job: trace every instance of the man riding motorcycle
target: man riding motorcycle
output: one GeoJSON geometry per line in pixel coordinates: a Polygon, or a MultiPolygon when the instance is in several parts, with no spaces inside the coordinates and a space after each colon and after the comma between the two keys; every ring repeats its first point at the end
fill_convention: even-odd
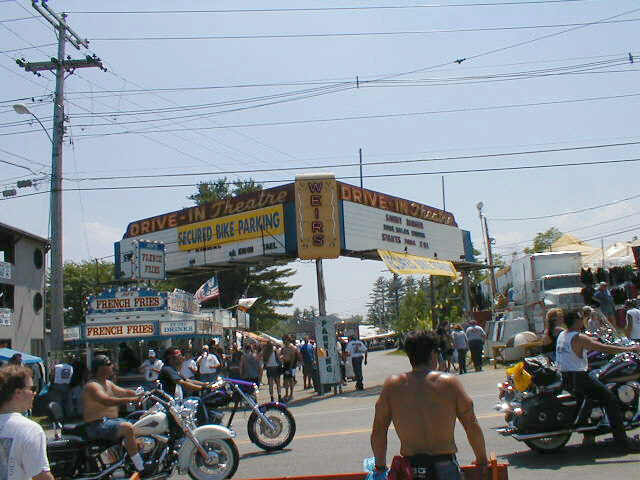
{"type": "Polygon", "coordinates": [[[135,391],[122,388],[117,386],[109,379],[113,374],[113,368],[110,359],[104,355],[96,355],[93,360],[93,378],[85,385],[83,394],[84,410],[83,420],[87,423],[85,431],[88,440],[107,440],[115,443],[124,438],[126,449],[137,471],[142,472],[145,467],[137,445],[132,424],[124,419],[118,417],[118,406],[138,401],[139,396],[135,391]]]}
{"type": "Polygon", "coordinates": [[[570,312],[565,315],[564,321],[568,329],[558,335],[556,347],[556,361],[562,374],[564,388],[574,395],[596,399],[604,405],[616,443],[627,451],[640,452],[640,440],[626,436],[622,415],[617,401],[613,393],[608,390],[606,386],[595,377],[587,373],[588,364],[587,357],[587,351],[597,350],[610,353],[635,352],[640,352],[640,346],[625,347],[603,344],[584,334],[580,333],[584,326],[584,319],[575,312],[570,312]]]}
{"type": "Polygon", "coordinates": [[[189,391],[199,391],[209,386],[209,384],[192,379],[186,379],[179,373],[183,358],[182,353],[178,348],[171,347],[166,351],[165,358],[165,363],[160,372],[159,379],[165,391],[177,399],[183,399],[183,393],[182,387],[184,387],[189,391]]]}

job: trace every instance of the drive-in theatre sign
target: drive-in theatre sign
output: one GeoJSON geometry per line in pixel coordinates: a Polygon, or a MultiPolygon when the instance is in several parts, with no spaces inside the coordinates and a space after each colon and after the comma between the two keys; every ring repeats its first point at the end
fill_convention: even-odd
{"type": "Polygon", "coordinates": [[[134,242],[157,242],[165,246],[165,269],[167,274],[174,275],[195,271],[231,268],[237,265],[258,264],[267,265],[299,258],[309,259],[334,258],[340,255],[381,260],[383,251],[432,259],[432,263],[413,261],[404,265],[420,265],[421,273],[429,273],[427,266],[434,265],[433,274],[454,271],[454,265],[473,261],[469,232],[459,229],[452,213],[412,201],[339,182],[330,174],[300,175],[294,183],[237,196],[233,198],[183,209],[130,223],[121,241],[116,244],[116,271],[125,260],[120,252],[131,251],[134,242]]]}

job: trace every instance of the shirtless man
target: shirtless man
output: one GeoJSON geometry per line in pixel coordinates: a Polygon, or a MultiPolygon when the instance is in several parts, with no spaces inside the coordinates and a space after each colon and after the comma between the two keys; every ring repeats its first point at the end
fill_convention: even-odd
{"type": "Polygon", "coordinates": [[[104,355],[97,355],[93,360],[93,378],[86,384],[83,392],[84,412],[84,421],[88,424],[85,429],[88,440],[94,440],[98,439],[117,442],[121,439],[124,439],[126,449],[137,471],[142,472],[145,467],[137,445],[132,424],[123,419],[118,417],[118,409],[119,405],[137,401],[139,397],[134,391],[118,387],[109,379],[113,374],[113,368],[110,359],[104,355]]]}
{"type": "Polygon", "coordinates": [[[436,370],[438,358],[437,350],[439,339],[435,332],[417,331],[408,334],[403,346],[412,366],[412,371],[403,374],[393,375],[386,380],[377,403],[371,437],[371,444],[376,462],[376,471],[386,471],[387,435],[392,420],[401,444],[400,455],[407,457],[413,468],[415,480],[427,480],[435,478],[442,480],[462,479],[455,455],[457,449],[454,439],[456,417],[462,423],[476,458],[475,465],[487,465],[484,437],[473,410],[473,402],[456,377],[436,370]]]}

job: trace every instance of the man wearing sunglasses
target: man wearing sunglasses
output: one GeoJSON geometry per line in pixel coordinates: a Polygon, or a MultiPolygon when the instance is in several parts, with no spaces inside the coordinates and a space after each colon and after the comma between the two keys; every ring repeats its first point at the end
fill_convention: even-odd
{"type": "Polygon", "coordinates": [[[31,369],[20,365],[8,365],[0,369],[0,479],[15,480],[54,480],[49,468],[46,449],[47,443],[44,431],[38,424],[20,414],[32,408],[36,387],[34,387],[31,369]]]}
{"type": "Polygon", "coordinates": [[[92,366],[93,376],[85,385],[83,394],[84,410],[84,420],[87,424],[85,431],[88,440],[95,440],[100,439],[116,443],[123,439],[128,453],[137,471],[142,472],[145,467],[137,445],[132,424],[119,417],[119,406],[132,402],[136,402],[140,397],[135,391],[122,388],[114,384],[110,379],[113,375],[113,367],[109,358],[104,355],[98,355],[94,357],[92,366]]]}

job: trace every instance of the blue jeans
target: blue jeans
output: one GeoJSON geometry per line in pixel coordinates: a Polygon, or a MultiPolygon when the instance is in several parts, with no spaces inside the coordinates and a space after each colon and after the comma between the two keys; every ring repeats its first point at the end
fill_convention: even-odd
{"type": "Polygon", "coordinates": [[[110,418],[104,417],[103,419],[88,423],[85,430],[86,434],[88,440],[104,440],[108,442],[117,442],[121,437],[118,432],[118,430],[121,424],[127,422],[127,420],[120,418],[110,418]]]}
{"type": "Polygon", "coordinates": [[[363,376],[362,369],[363,357],[352,357],[352,363],[353,369],[356,382],[356,388],[360,389],[363,388],[363,376]]]}

